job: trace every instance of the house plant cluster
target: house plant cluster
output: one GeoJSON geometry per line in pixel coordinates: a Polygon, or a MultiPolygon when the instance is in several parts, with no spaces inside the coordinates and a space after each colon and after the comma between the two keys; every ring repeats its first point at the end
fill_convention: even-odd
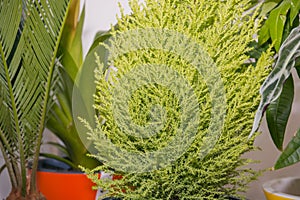
{"type": "Polygon", "coordinates": [[[104,164],[92,170],[84,169],[98,186],[108,191],[107,196],[114,196],[128,199],[225,199],[231,196],[239,196],[247,184],[257,176],[258,172],[243,167],[252,161],[241,158],[241,154],[255,149],[252,138],[248,138],[253,122],[255,111],[259,106],[260,97],[257,91],[270,70],[272,60],[270,51],[266,51],[254,65],[249,64],[247,54],[252,49],[248,46],[259,27],[259,21],[255,22],[258,12],[254,12],[250,15],[244,15],[250,5],[250,1],[153,1],[149,0],[141,5],[134,0],[129,2],[133,13],[129,16],[122,15],[118,22],[118,27],[111,30],[112,39],[99,45],[107,50],[107,59],[95,50],[93,58],[98,65],[94,101],[96,125],[88,119],[83,121],[88,129],[91,140],[98,151],[92,155],[104,164]],[[121,175],[122,179],[112,181],[99,179],[93,173],[100,170],[121,175]],[[225,103],[219,106],[219,112],[214,112],[216,97],[210,94],[223,88],[225,103]],[[193,61],[188,59],[190,54],[194,55],[194,60],[201,58],[201,65],[206,69],[216,67],[214,73],[199,69],[193,61]],[[194,93],[187,101],[182,95],[190,92],[182,86],[186,83],[194,93]],[[177,136],[186,126],[196,133],[191,136],[190,134],[177,136]],[[200,45],[202,49],[193,54],[194,43],[200,45]],[[217,125],[213,128],[209,125],[223,121],[220,131],[217,125]],[[209,84],[215,81],[218,89],[209,84]],[[197,103],[194,108],[194,97],[197,103]],[[182,85],[176,85],[176,80],[182,85]],[[221,80],[222,84],[217,83],[221,80]]]}
{"type": "MultiPolygon", "coordinates": [[[[259,32],[261,22],[258,10],[250,10],[252,1],[248,0],[209,1],[199,0],[147,0],[142,5],[136,0],[130,0],[132,15],[122,14],[117,23],[108,33],[98,34],[87,56],[88,60],[83,60],[81,42],[84,12],[79,19],[79,0],[43,0],[39,1],[19,0],[3,0],[0,5],[0,50],[0,148],[6,163],[0,170],[7,169],[13,189],[7,199],[46,199],[37,189],[36,178],[43,131],[46,126],[62,140],[64,146],[56,145],[65,152],[67,157],[45,154],[41,156],[51,157],[66,163],[75,170],[83,169],[98,187],[108,191],[104,197],[119,197],[123,199],[229,199],[235,197],[243,197],[240,192],[245,191],[247,184],[260,174],[244,166],[253,161],[241,157],[244,153],[256,149],[253,145],[254,136],[249,138],[256,109],[259,109],[252,131],[254,135],[266,105],[275,99],[284,99],[273,104],[283,111],[283,124],[278,123],[271,105],[267,111],[269,127],[278,126],[282,133],[270,131],[275,144],[281,150],[284,131],[291,107],[292,81],[285,81],[291,69],[299,67],[299,21],[299,2],[294,0],[265,1],[260,13],[269,17],[259,32]],[[90,77],[96,77],[95,94],[88,97],[93,99],[96,118],[94,122],[73,112],[74,98],[72,94],[78,72],[91,63],[97,67],[90,77]],[[273,42],[278,58],[274,70],[267,79],[272,61],[269,45],[273,42]],[[120,176],[117,180],[99,179],[95,172],[104,171],[120,176]],[[258,89],[266,78],[263,88],[287,95],[273,95],[263,92],[261,105],[258,89]],[[249,58],[253,55],[253,36],[259,33],[259,44],[255,45],[254,50],[260,51],[253,64],[249,58]],[[74,126],[81,116],[87,135],[74,126]],[[272,30],[274,21],[279,23],[280,30],[272,30]],[[169,150],[158,154],[151,154],[161,149],[169,150]],[[177,134],[186,129],[188,134],[177,134]],[[91,147],[92,156],[86,156],[91,147]],[[82,142],[82,135],[89,138],[82,142]],[[272,83],[273,79],[277,83],[276,88],[272,83]],[[112,151],[115,146],[121,151],[112,151]],[[26,169],[31,162],[31,170],[26,169]]],[[[274,166],[278,169],[294,163],[299,148],[299,131],[274,166]]]]}

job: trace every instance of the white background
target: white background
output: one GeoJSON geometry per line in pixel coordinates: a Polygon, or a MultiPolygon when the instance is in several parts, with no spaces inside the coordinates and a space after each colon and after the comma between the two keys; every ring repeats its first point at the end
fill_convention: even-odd
{"type": "MultiPolygon", "coordinates": [[[[119,11],[117,0],[86,0],[86,18],[83,35],[84,51],[86,52],[91,43],[96,32],[100,30],[108,30],[110,27],[110,25],[116,23],[116,15],[119,14],[118,9],[119,11]]],[[[279,154],[272,143],[266,129],[265,123],[262,123],[261,129],[263,133],[256,139],[256,144],[263,150],[258,152],[249,153],[245,156],[256,160],[260,160],[262,162],[259,164],[251,166],[256,169],[260,169],[271,168],[279,154]]],[[[293,176],[297,176],[299,172],[299,168],[300,164],[274,172],[275,171],[269,171],[265,172],[263,176],[261,176],[259,180],[252,183],[247,193],[247,197],[251,200],[261,200],[265,199],[261,188],[262,184],[266,181],[270,179],[278,177],[293,176]]],[[[300,112],[299,106],[294,105],[291,118],[288,125],[288,131],[290,135],[293,135],[299,126],[300,112]]],[[[8,195],[9,190],[9,183],[7,175],[5,173],[0,176],[0,200],[4,198],[8,195]]],[[[118,0],[124,8],[126,13],[130,12],[128,5],[128,0],[118,0]]],[[[296,84],[296,94],[300,92],[300,85],[298,81],[296,84]]],[[[300,101],[299,95],[296,95],[296,102],[300,101]]],[[[3,163],[3,161],[0,154],[0,167],[3,163]]]]}

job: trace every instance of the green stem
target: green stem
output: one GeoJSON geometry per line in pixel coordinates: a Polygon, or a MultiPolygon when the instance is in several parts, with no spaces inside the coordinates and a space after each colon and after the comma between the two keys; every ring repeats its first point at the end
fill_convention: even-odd
{"type": "MultiPolygon", "coordinates": [[[[11,164],[14,172],[14,176],[17,177],[21,177],[19,166],[17,162],[16,163],[16,159],[15,159],[11,161],[11,164]]],[[[21,192],[22,188],[26,188],[26,186],[23,186],[21,183],[22,180],[21,180],[17,178],[16,180],[17,182],[17,186],[18,184],[17,189],[18,187],[21,192]]]]}

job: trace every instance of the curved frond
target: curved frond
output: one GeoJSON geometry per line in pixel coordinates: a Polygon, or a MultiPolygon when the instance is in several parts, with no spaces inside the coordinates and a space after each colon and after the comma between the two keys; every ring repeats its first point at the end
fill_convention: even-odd
{"type": "MultiPolygon", "coordinates": [[[[52,93],[53,83],[55,79],[54,72],[57,65],[56,56],[63,27],[69,6],[69,0],[41,0],[37,1],[23,0],[6,0],[0,3],[0,15],[1,19],[0,26],[0,50],[1,54],[0,67],[0,101],[1,105],[0,110],[0,127],[1,141],[4,145],[3,153],[7,153],[10,157],[15,156],[19,157],[23,181],[23,186],[25,189],[26,173],[26,165],[29,159],[38,157],[42,134],[45,124],[46,117],[49,107],[50,96],[52,93]]],[[[35,168],[35,162],[32,167],[35,168]]]]}

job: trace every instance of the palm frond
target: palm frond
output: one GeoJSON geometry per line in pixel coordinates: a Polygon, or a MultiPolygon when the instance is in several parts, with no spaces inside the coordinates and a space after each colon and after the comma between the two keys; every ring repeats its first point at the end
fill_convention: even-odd
{"type": "MultiPolygon", "coordinates": [[[[0,51],[1,55],[0,60],[0,139],[1,145],[0,145],[3,156],[6,162],[12,161],[15,156],[14,153],[16,149],[17,145],[17,139],[16,134],[10,134],[15,131],[15,122],[13,122],[12,103],[11,88],[11,84],[8,66],[12,63],[12,57],[18,44],[19,39],[20,35],[18,33],[21,21],[22,11],[22,4],[21,0],[12,1],[4,0],[0,5],[0,18],[2,19],[0,22],[0,51]]],[[[12,164],[7,164],[8,171],[13,185],[14,187],[17,183],[12,164]]]]}
{"type": "MultiPolygon", "coordinates": [[[[25,0],[4,0],[0,5],[0,15],[1,19],[0,26],[0,51],[1,55],[0,66],[0,125],[1,143],[3,144],[2,153],[8,155],[8,157],[19,156],[23,180],[23,188],[26,184],[26,165],[29,159],[37,160],[39,153],[42,135],[45,125],[46,117],[51,104],[50,100],[53,93],[53,83],[56,79],[55,73],[57,65],[56,55],[63,27],[69,6],[69,0],[41,0],[37,1],[25,0]]],[[[37,165],[34,160],[33,167],[33,171],[36,169],[37,165]]],[[[33,174],[32,181],[35,178],[33,174]]]]}

